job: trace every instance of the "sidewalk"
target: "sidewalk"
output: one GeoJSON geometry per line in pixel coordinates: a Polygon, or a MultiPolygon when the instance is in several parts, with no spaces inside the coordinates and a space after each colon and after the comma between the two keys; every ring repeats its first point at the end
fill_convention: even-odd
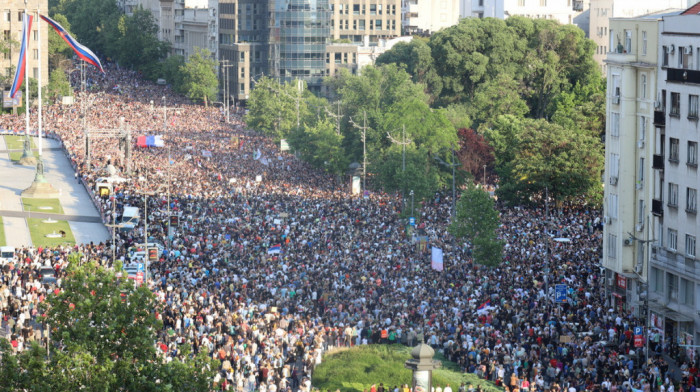
{"type": "MultiPolygon", "coordinates": [[[[64,220],[68,221],[77,243],[103,242],[110,238],[109,230],[101,223],[100,215],[91,200],[89,195],[83,186],[75,180],[73,170],[68,159],[60,148],[60,142],[50,139],[44,139],[42,155],[44,163],[44,173],[47,180],[59,193],[59,200],[65,213],[64,220]],[[94,219],[84,219],[89,216],[94,219]]],[[[23,212],[20,193],[31,184],[35,175],[36,168],[13,164],[9,158],[9,153],[0,153],[0,210],[23,212]]],[[[14,214],[10,217],[4,217],[7,244],[11,246],[18,246],[32,244],[25,219],[14,214]]],[[[4,138],[0,137],[0,151],[6,150],[4,138]]],[[[35,140],[36,146],[39,142],[35,140]]]]}

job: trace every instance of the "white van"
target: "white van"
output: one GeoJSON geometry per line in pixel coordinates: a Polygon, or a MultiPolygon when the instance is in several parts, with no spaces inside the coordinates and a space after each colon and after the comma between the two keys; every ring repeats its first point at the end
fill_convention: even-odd
{"type": "Polygon", "coordinates": [[[122,231],[127,231],[132,230],[138,225],[139,221],[139,208],[130,206],[125,206],[124,210],[119,222],[120,222],[122,231]]]}
{"type": "Polygon", "coordinates": [[[1,247],[0,248],[0,265],[5,265],[13,261],[15,254],[15,247],[3,246],[1,247]]]}

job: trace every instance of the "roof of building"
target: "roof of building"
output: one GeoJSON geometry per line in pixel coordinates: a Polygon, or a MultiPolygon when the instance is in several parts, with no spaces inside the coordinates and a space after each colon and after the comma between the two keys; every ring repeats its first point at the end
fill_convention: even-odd
{"type": "Polygon", "coordinates": [[[681,15],[693,15],[700,14],[700,2],[692,6],[683,12],[682,13],[681,15]]]}

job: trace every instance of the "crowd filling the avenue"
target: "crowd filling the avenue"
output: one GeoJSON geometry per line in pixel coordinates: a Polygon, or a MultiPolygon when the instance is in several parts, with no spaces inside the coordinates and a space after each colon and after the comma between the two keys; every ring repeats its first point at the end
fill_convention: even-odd
{"type": "MultiPolygon", "coordinates": [[[[183,343],[207,352],[221,364],[213,384],[219,389],[253,392],[310,391],[313,368],[322,362],[323,354],[331,348],[378,343],[399,343],[411,346],[424,341],[469,372],[496,383],[509,391],[655,391],[695,390],[698,369],[693,361],[657,333],[651,336],[648,359],[633,343],[632,328],[645,323],[611,305],[604,294],[603,275],[599,266],[602,231],[599,211],[562,206],[546,216],[543,208],[501,208],[499,237],[505,241],[504,260],[498,267],[486,267],[473,263],[468,245],[447,234],[451,204],[449,192],[439,194],[421,204],[417,218],[428,245],[444,249],[445,271],[432,270],[429,256],[406,230],[406,220],[399,217],[401,196],[372,192],[364,196],[352,196],[348,184],[319,172],[247,127],[236,110],[227,124],[220,108],[193,105],[164,87],[141,80],[136,73],[108,64],[104,74],[89,71],[85,92],[77,91],[75,105],[52,104],[44,109],[44,130],[60,142],[76,170],[76,180],[84,183],[106,223],[114,223],[128,205],[144,211],[144,192],[158,191],[148,199],[148,237],[164,246],[157,261],[150,263],[148,286],[163,305],[157,348],[164,361],[178,360],[183,343]],[[89,128],[118,129],[123,122],[132,132],[130,162],[116,136],[92,139],[89,164],[85,155],[82,113],[89,128]],[[127,181],[114,184],[114,198],[98,194],[95,185],[109,164],[127,181]],[[136,147],[137,135],[162,135],[166,147],[136,147]],[[566,284],[568,303],[553,302],[555,284],[566,284]],[[179,218],[168,237],[168,211],[179,218]],[[668,354],[679,366],[667,364],[668,354]],[[570,242],[556,242],[553,238],[569,238],[570,242]]],[[[17,352],[26,348],[33,339],[46,344],[46,332],[36,320],[40,303],[55,290],[38,279],[40,267],[53,266],[61,283],[70,253],[78,251],[108,268],[113,266],[111,242],[50,248],[18,247],[14,260],[0,269],[0,338],[8,338],[17,352]]],[[[144,242],[143,221],[135,229],[116,231],[116,257],[129,265],[131,248],[144,242]]],[[[24,130],[24,117],[1,115],[1,130],[24,130]]],[[[381,390],[404,391],[404,387],[381,385],[381,390]]],[[[474,388],[454,385],[463,392],[474,388]]]]}

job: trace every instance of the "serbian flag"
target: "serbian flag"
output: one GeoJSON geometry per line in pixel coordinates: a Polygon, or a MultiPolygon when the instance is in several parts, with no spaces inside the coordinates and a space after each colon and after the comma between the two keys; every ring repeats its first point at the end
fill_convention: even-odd
{"type": "Polygon", "coordinates": [[[58,23],[47,16],[40,14],[40,18],[50,24],[59,35],[74,51],[80,58],[99,69],[100,71],[104,73],[103,68],[98,58],[90,49],[79,43],[58,23]]]}
{"type": "Polygon", "coordinates": [[[269,248],[267,253],[270,254],[280,254],[281,252],[281,244],[275,244],[277,245],[273,245],[269,248]]]}
{"type": "Polygon", "coordinates": [[[487,301],[480,305],[477,309],[477,311],[485,309],[489,306],[490,306],[490,300],[487,300],[487,301]]]}
{"type": "Polygon", "coordinates": [[[10,97],[14,98],[17,92],[21,88],[25,75],[27,56],[29,37],[33,20],[33,16],[25,13],[23,19],[23,25],[22,38],[19,59],[10,93],[10,97]]]}

